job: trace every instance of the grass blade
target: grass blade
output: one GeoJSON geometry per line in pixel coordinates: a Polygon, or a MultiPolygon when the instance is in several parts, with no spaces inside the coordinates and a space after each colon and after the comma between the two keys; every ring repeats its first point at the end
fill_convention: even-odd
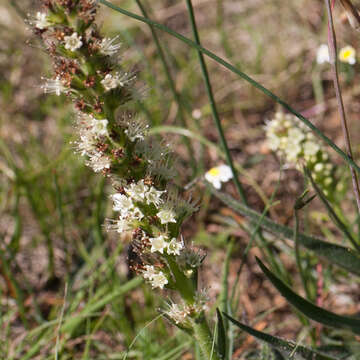
{"type": "MultiPolygon", "coordinates": [[[[230,152],[221,123],[215,100],[212,89],[206,64],[202,52],[198,50],[199,61],[203,76],[206,89],[207,95],[209,99],[211,109],[213,117],[221,142],[223,148],[226,156],[226,160],[231,169],[233,176],[234,182],[236,186],[238,192],[243,202],[246,203],[246,197],[245,192],[238,178],[238,175],[233,162],[230,152]]],[[[195,18],[192,4],[191,0],[186,0],[192,29],[195,40],[198,45],[200,45],[200,38],[198,32],[195,18]]]]}
{"type": "Polygon", "coordinates": [[[337,360],[334,358],[326,355],[300,345],[293,342],[276,337],[257,330],[250,327],[237,321],[227,314],[223,313],[225,317],[229,319],[233,324],[249,334],[262,341],[269,344],[274,348],[284,353],[288,356],[301,355],[304,359],[309,360],[337,360]]]}
{"type": "Polygon", "coordinates": [[[262,263],[260,259],[256,258],[258,264],[265,275],[289,303],[306,316],[315,321],[324,325],[337,328],[347,329],[357,334],[360,334],[360,320],[353,317],[345,316],[341,316],[317,306],[303,298],[294,292],[281,280],[276,276],[262,263]]]}
{"type": "Polygon", "coordinates": [[[341,231],[348,239],[359,252],[360,250],[360,246],[350,232],[347,227],[342,221],[336,213],[335,211],[327,200],[325,195],[323,192],[317,185],[313,179],[309,169],[305,168],[305,173],[310,180],[311,183],[314,189],[321,200],[325,206],[327,210],[329,215],[337,226],[341,231]]]}
{"type": "MultiPolygon", "coordinates": [[[[313,251],[319,256],[326,259],[332,263],[337,265],[355,274],[360,275],[360,256],[356,252],[349,248],[341,246],[336,244],[330,243],[315,237],[299,233],[298,235],[299,243],[306,248],[313,251]]],[[[273,233],[278,234],[292,240],[294,239],[294,230],[286,226],[276,223],[267,217],[261,218],[261,214],[253,210],[226,194],[220,192],[209,186],[211,192],[228,206],[240,214],[247,217],[252,221],[261,221],[261,227],[273,233]]]]}
{"type": "Polygon", "coordinates": [[[219,355],[221,359],[226,359],[227,342],[226,337],[226,330],[224,324],[224,322],[220,311],[217,307],[216,311],[217,313],[217,317],[218,323],[217,321],[218,326],[217,343],[217,347],[219,355]]]}

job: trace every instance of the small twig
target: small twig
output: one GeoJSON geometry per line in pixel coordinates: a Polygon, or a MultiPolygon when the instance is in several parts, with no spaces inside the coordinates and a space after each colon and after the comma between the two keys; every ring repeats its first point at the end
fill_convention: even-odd
{"type": "MultiPolygon", "coordinates": [[[[346,151],[349,158],[353,159],[353,155],[351,146],[351,142],[348,128],[344,106],[339,81],[337,66],[337,60],[336,37],[332,14],[332,7],[329,0],[325,0],[328,16],[328,40],[332,73],[334,85],[340,116],[341,123],[345,142],[346,146],[346,151]]],[[[357,204],[358,210],[360,214],[360,192],[357,174],[352,166],[350,164],[350,170],[352,178],[352,182],[357,204]]]]}

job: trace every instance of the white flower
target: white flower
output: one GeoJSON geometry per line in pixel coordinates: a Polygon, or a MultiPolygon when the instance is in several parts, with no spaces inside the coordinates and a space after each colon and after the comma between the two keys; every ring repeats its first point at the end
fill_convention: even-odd
{"type": "Polygon", "coordinates": [[[205,175],[205,179],[213,185],[216,189],[220,189],[221,188],[221,184],[222,182],[226,182],[232,178],[232,172],[230,167],[226,165],[219,165],[221,166],[214,167],[207,171],[205,175]]]}
{"type": "Polygon", "coordinates": [[[164,250],[165,249],[167,248],[167,245],[166,238],[162,235],[157,236],[159,237],[154,238],[150,238],[151,248],[150,252],[160,252],[162,255],[164,250]]]}
{"type": "Polygon", "coordinates": [[[118,87],[119,83],[118,84],[118,79],[117,77],[110,74],[107,74],[103,80],[101,80],[101,83],[105,89],[107,91],[111,90],[117,87],[118,87]]]}
{"type": "Polygon", "coordinates": [[[145,197],[146,194],[148,190],[148,186],[144,184],[144,180],[141,180],[137,182],[139,183],[133,183],[128,187],[125,190],[126,192],[133,200],[138,201],[144,201],[145,197]]]}
{"type": "Polygon", "coordinates": [[[152,276],[151,282],[152,288],[158,288],[163,289],[166,284],[168,284],[168,280],[166,276],[160,270],[160,272],[152,276]]]}
{"type": "Polygon", "coordinates": [[[47,13],[37,12],[35,22],[35,27],[41,30],[45,29],[46,28],[51,25],[49,21],[48,22],[47,13]]]}
{"type": "Polygon", "coordinates": [[[281,138],[274,134],[268,134],[267,137],[267,141],[269,148],[273,151],[277,151],[280,147],[281,142],[281,138]]]}
{"type": "Polygon", "coordinates": [[[114,202],[113,209],[115,211],[120,211],[125,217],[128,213],[128,212],[134,208],[134,203],[133,205],[132,199],[123,194],[117,193],[111,196],[114,202]]]}
{"type": "Polygon", "coordinates": [[[137,220],[137,221],[142,219],[144,216],[144,215],[139,208],[135,207],[134,208],[134,209],[128,213],[127,218],[133,220],[131,221],[137,220]]]}
{"type": "Polygon", "coordinates": [[[167,245],[167,253],[170,254],[176,255],[180,255],[180,252],[184,247],[182,243],[183,242],[178,242],[176,238],[173,238],[167,245]]]}
{"type": "Polygon", "coordinates": [[[286,149],[285,149],[287,161],[295,163],[297,161],[298,157],[302,150],[302,149],[299,143],[295,141],[288,141],[288,143],[286,149]]]}
{"type": "Polygon", "coordinates": [[[106,227],[108,231],[113,230],[117,231],[119,234],[132,230],[131,224],[125,219],[121,218],[120,218],[116,220],[111,220],[111,222],[107,224],[107,226],[106,227]]]}
{"type": "Polygon", "coordinates": [[[316,165],[315,163],[314,170],[316,172],[322,172],[324,170],[325,166],[323,163],[317,163],[316,165]]]}
{"type": "Polygon", "coordinates": [[[170,209],[166,209],[164,208],[157,213],[157,215],[160,220],[161,224],[172,223],[176,223],[175,213],[170,209]]]}
{"type": "Polygon", "coordinates": [[[169,310],[166,312],[169,317],[173,320],[174,320],[176,324],[183,323],[186,318],[190,313],[190,309],[186,306],[181,306],[181,307],[177,304],[173,303],[169,306],[169,310]]]}
{"type": "Polygon", "coordinates": [[[54,79],[47,79],[43,78],[41,79],[46,80],[46,83],[40,87],[44,90],[44,93],[54,93],[58,96],[62,95],[61,94],[61,93],[65,93],[69,91],[69,89],[63,85],[63,84],[59,76],[58,76],[54,79]]]}
{"type": "Polygon", "coordinates": [[[330,58],[328,45],[324,44],[321,44],[318,49],[317,51],[316,60],[318,64],[322,64],[328,62],[330,62],[330,58]]]}
{"type": "Polygon", "coordinates": [[[166,191],[162,191],[156,190],[156,188],[152,186],[151,186],[145,194],[146,203],[149,204],[153,203],[156,206],[160,205],[163,202],[161,198],[162,194],[166,191]]]}
{"type": "Polygon", "coordinates": [[[96,150],[96,142],[93,136],[87,132],[83,132],[80,136],[80,140],[76,142],[77,148],[82,157],[86,155],[90,157],[96,150]]]}
{"type": "Polygon", "coordinates": [[[80,36],[78,36],[77,32],[75,32],[70,36],[66,36],[64,37],[65,45],[65,49],[69,50],[73,52],[80,48],[83,44],[82,40],[81,42],[82,37],[80,36]]]}
{"type": "Polygon", "coordinates": [[[150,265],[145,265],[145,270],[143,270],[142,274],[145,279],[152,280],[155,275],[157,274],[155,270],[154,266],[150,265]]]}
{"type": "Polygon", "coordinates": [[[100,45],[100,52],[105,55],[110,56],[114,55],[118,52],[121,47],[121,43],[117,43],[117,38],[118,40],[119,36],[117,36],[113,38],[103,38],[103,39],[100,45]]]}
{"type": "Polygon", "coordinates": [[[88,166],[92,167],[92,169],[96,172],[101,172],[102,170],[109,169],[111,165],[111,160],[106,156],[102,156],[102,154],[97,153],[93,155],[92,155],[87,163],[88,166]]]}
{"type": "Polygon", "coordinates": [[[304,150],[304,155],[307,157],[315,156],[320,149],[320,145],[313,141],[306,141],[303,146],[304,150]]]}
{"type": "Polygon", "coordinates": [[[298,144],[304,140],[305,139],[305,135],[304,132],[299,129],[294,127],[295,128],[290,128],[288,131],[288,136],[291,141],[298,144]]]}
{"type": "Polygon", "coordinates": [[[108,136],[108,129],[107,131],[108,120],[106,119],[101,120],[93,119],[92,122],[92,128],[91,130],[94,135],[98,137],[99,136],[108,136]]]}
{"type": "Polygon", "coordinates": [[[342,63],[343,62],[353,65],[356,63],[356,51],[353,47],[349,45],[342,48],[339,53],[339,59],[342,63]]]}

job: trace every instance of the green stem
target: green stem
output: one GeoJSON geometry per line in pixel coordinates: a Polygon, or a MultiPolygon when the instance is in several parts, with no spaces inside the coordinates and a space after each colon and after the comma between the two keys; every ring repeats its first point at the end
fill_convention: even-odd
{"type": "MultiPolygon", "coordinates": [[[[246,197],[245,192],[238,178],[237,170],[235,169],[227,142],[224,134],[216,104],[213,93],[212,88],[210,81],[206,64],[204,58],[203,54],[198,49],[198,54],[200,65],[202,72],[213,116],[214,121],[218,131],[220,138],[226,157],[227,162],[231,169],[236,187],[239,194],[243,202],[246,203],[246,197]]],[[[200,38],[198,32],[195,18],[192,4],[191,0],[186,0],[193,33],[196,43],[200,46],[200,38]]]]}
{"type": "Polygon", "coordinates": [[[221,360],[217,353],[216,346],[214,346],[214,340],[213,335],[210,330],[205,317],[202,313],[201,317],[193,321],[193,329],[195,338],[198,344],[205,359],[214,360],[221,360]]]}

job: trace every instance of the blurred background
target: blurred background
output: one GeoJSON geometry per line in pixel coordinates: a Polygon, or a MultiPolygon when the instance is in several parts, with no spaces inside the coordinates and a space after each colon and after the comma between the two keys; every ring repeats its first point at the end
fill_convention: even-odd
{"type": "MultiPolygon", "coordinates": [[[[127,358],[132,359],[195,359],[190,338],[161,319],[143,327],[158,316],[156,309],[164,304],[145,284],[122,295],[119,289],[131,277],[126,260],[126,242],[119,241],[118,234],[105,232],[104,221],[112,216],[110,196],[112,186],[100,175],[94,174],[74,152],[74,111],[66,96],[44,95],[41,77],[52,77],[51,62],[38,40],[29,29],[26,19],[40,9],[39,2],[26,0],[0,0],[0,343],[0,359],[51,359],[56,352],[60,359],[122,359],[125,350],[138,335],[127,358]]],[[[144,89],[143,101],[136,104],[139,113],[148,120],[155,132],[166,138],[178,157],[178,183],[183,185],[197,179],[191,188],[195,197],[201,204],[200,209],[183,228],[184,239],[208,254],[200,280],[209,290],[211,315],[222,287],[222,272],[229,236],[235,241],[228,278],[231,290],[249,237],[243,229],[245,220],[210,195],[201,180],[206,170],[224,161],[219,152],[220,144],[202,78],[196,51],[165,33],[157,32],[175,88],[175,96],[150,30],[146,25],[100,5],[98,23],[106,37],[119,35],[123,45],[123,61],[126,67],[137,70],[144,89]],[[179,129],[188,128],[186,139],[179,129]]],[[[343,141],[329,63],[318,64],[317,57],[319,46],[327,42],[327,23],[324,2],[320,0],[283,1],[279,0],[193,0],[202,45],[252,77],[307,117],[338,145],[343,148],[343,141]]],[[[221,119],[233,158],[239,168],[250,206],[261,212],[277,188],[270,215],[276,222],[292,226],[294,201],[304,190],[303,176],[294,167],[283,170],[280,178],[280,160],[269,149],[265,141],[264,125],[279,109],[273,101],[215,62],[207,59],[209,73],[221,119]]],[[[262,255],[262,249],[255,245],[249,252],[237,288],[237,307],[233,316],[249,322],[257,329],[295,340],[306,339],[304,319],[293,311],[265,279],[255,262],[254,255],[262,255]]],[[[360,310],[358,282],[342,270],[328,266],[323,267],[315,256],[306,253],[305,265],[324,307],[336,312],[354,313],[360,310]]],[[[359,64],[340,63],[340,78],[355,154],[359,154],[360,124],[358,120],[360,107],[359,64]]],[[[192,33],[184,0],[142,0],[149,17],[190,38],[192,33]]],[[[296,289],[301,288],[290,242],[269,238],[267,250],[281,269],[284,279],[296,289]]],[[[321,203],[316,200],[303,213],[303,227],[308,231],[340,244],[344,241],[329,223],[329,218],[321,203]]],[[[342,183],[341,204],[349,219],[355,219],[354,204],[348,169],[333,151],[331,157],[342,183]]],[[[336,6],[334,12],[339,48],[350,45],[360,52],[358,34],[350,27],[340,6],[336,6]]],[[[259,359],[259,351],[266,355],[266,348],[242,332],[235,339],[236,359],[259,359]]],[[[112,0],[119,7],[141,14],[136,2],[112,0]]],[[[236,197],[235,185],[230,183],[224,189],[236,197]]],[[[319,326],[313,326],[314,340],[319,342],[319,326]]]]}

